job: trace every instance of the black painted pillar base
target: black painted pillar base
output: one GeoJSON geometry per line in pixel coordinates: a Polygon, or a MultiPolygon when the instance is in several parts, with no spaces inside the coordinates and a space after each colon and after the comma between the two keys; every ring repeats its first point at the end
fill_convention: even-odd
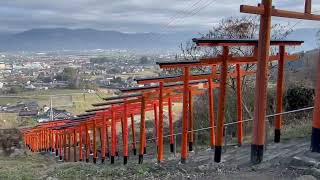
{"type": "Polygon", "coordinates": [[[215,148],[214,144],[212,147],[211,145],[211,150],[215,149],[215,148]]]}
{"type": "Polygon", "coordinates": [[[256,145],[252,144],[251,147],[251,161],[253,164],[257,164],[261,163],[263,159],[264,145],[256,145]]]}
{"type": "Polygon", "coordinates": [[[142,164],[143,162],[143,155],[139,155],[139,162],[137,163],[142,164]]]}
{"type": "Polygon", "coordinates": [[[105,160],[105,158],[101,158],[101,163],[104,164],[105,160]]]}
{"type": "Polygon", "coordinates": [[[115,152],[115,156],[119,156],[119,153],[117,152],[115,152]]]}
{"type": "Polygon", "coordinates": [[[62,161],[62,156],[59,156],[59,160],[62,161]]]}
{"type": "Polygon", "coordinates": [[[128,156],[124,156],[123,159],[123,164],[126,165],[128,161],[128,156]]]}
{"type": "Polygon", "coordinates": [[[110,153],[108,151],[106,154],[106,157],[110,158],[110,153]]]}
{"type": "Polygon", "coordinates": [[[97,158],[93,158],[93,163],[96,164],[97,160],[97,158]]]}
{"type": "Polygon", "coordinates": [[[214,161],[218,163],[220,163],[221,162],[222,148],[221,146],[215,146],[214,161]]]}
{"type": "Polygon", "coordinates": [[[137,155],[137,149],[133,149],[133,154],[136,155],[137,155]]]}
{"type": "Polygon", "coordinates": [[[144,154],[147,154],[146,147],[144,147],[144,154]]]}
{"type": "Polygon", "coordinates": [[[82,159],[79,159],[79,162],[82,162],[82,159]]]}
{"type": "Polygon", "coordinates": [[[89,159],[86,159],[86,162],[89,163],[89,159]]]}
{"type": "Polygon", "coordinates": [[[320,153],[320,128],[314,128],[313,126],[312,130],[311,145],[311,151],[314,152],[320,153]]]}
{"type": "Polygon", "coordinates": [[[111,156],[111,164],[114,164],[115,162],[114,156],[111,156]]]}
{"type": "Polygon", "coordinates": [[[193,151],[193,142],[189,142],[189,151],[193,151]]]}
{"type": "Polygon", "coordinates": [[[55,154],[57,158],[59,156],[58,149],[56,149],[55,154]]]}
{"type": "Polygon", "coordinates": [[[182,158],[181,156],[181,164],[186,164],[187,163],[187,159],[186,158],[182,158]]]}
{"type": "Polygon", "coordinates": [[[274,134],[274,141],[275,143],[279,143],[280,142],[281,130],[279,129],[275,129],[274,134]]]}
{"type": "Polygon", "coordinates": [[[174,153],[174,144],[170,144],[170,152],[173,153],[174,153]]]}

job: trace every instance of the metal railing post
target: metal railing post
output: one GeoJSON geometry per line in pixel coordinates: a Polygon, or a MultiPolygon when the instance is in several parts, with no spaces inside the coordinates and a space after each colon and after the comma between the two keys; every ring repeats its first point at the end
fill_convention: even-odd
{"type": "Polygon", "coordinates": [[[174,157],[176,157],[177,151],[177,143],[176,145],[177,141],[176,135],[174,135],[174,157]]]}
{"type": "Polygon", "coordinates": [[[198,131],[195,131],[194,134],[194,150],[196,156],[198,153],[198,131]]]}
{"type": "Polygon", "coordinates": [[[266,151],[267,150],[268,142],[269,128],[269,123],[268,118],[266,118],[266,122],[265,127],[266,128],[265,131],[266,132],[265,135],[265,143],[264,150],[266,151]]]}
{"type": "Polygon", "coordinates": [[[224,152],[228,151],[227,150],[227,126],[224,126],[224,136],[225,134],[224,139],[224,152]]]}

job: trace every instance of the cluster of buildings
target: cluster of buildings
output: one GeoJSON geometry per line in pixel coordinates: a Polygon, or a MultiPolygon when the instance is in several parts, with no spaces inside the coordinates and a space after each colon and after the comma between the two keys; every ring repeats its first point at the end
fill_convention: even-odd
{"type": "MultiPolygon", "coordinates": [[[[107,51],[99,50],[101,51],[77,52],[59,52],[37,53],[0,53],[0,92],[10,92],[11,87],[18,87],[22,90],[26,91],[31,90],[45,90],[57,88],[68,88],[70,82],[62,78],[58,79],[57,76],[61,75],[65,68],[72,68],[77,70],[77,81],[85,83],[91,83],[101,88],[120,88],[137,86],[133,80],[134,77],[145,72],[157,72],[158,70],[155,64],[156,61],[167,60],[174,57],[174,55],[137,55],[131,52],[125,51],[105,50],[107,51]],[[103,61],[93,61],[100,58],[103,61]]],[[[78,87],[82,89],[84,87],[78,87]]]]}
{"type": "Polygon", "coordinates": [[[39,104],[35,101],[24,101],[26,102],[21,101],[14,104],[0,104],[0,113],[16,113],[22,119],[27,118],[31,118],[38,121],[39,122],[43,122],[48,121],[53,118],[58,119],[64,119],[72,117],[72,114],[66,111],[67,110],[62,110],[55,108],[51,108],[45,105],[46,106],[40,107],[39,104]]]}

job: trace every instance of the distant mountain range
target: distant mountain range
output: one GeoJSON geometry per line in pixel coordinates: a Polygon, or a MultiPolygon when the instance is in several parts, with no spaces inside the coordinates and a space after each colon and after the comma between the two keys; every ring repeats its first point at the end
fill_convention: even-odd
{"type": "MultiPolygon", "coordinates": [[[[177,48],[181,42],[185,42],[195,37],[199,37],[199,33],[189,32],[178,32],[165,34],[149,33],[125,33],[114,31],[104,31],[92,29],[77,29],[56,28],[52,29],[34,29],[14,34],[8,34],[0,33],[0,51],[43,51],[66,50],[81,50],[104,49],[112,48],[123,49],[170,49],[177,48]]],[[[317,29],[298,29],[291,34],[287,39],[302,40],[306,41],[306,43],[303,47],[304,50],[314,49],[316,46],[316,35],[317,29]]]]}
{"type": "Polygon", "coordinates": [[[290,34],[287,39],[298,40],[302,40],[306,42],[302,45],[302,49],[305,50],[312,50],[319,47],[320,41],[320,36],[318,39],[317,34],[317,33],[320,29],[314,28],[305,28],[301,29],[297,29],[290,34]]]}
{"type": "Polygon", "coordinates": [[[74,29],[76,30],[61,28],[57,28],[53,29],[34,29],[15,34],[0,34],[0,51],[24,51],[69,50],[81,50],[104,49],[112,48],[125,49],[137,49],[158,48],[163,49],[177,48],[180,42],[184,42],[192,38],[195,34],[189,32],[181,33],[160,34],[152,33],[125,33],[114,31],[104,31],[92,29],[74,29]]]}

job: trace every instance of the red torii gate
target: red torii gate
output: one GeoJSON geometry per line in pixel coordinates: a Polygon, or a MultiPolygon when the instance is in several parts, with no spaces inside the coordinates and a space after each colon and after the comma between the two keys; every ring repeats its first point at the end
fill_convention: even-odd
{"type": "MultiPolygon", "coordinates": [[[[160,120],[161,119],[163,123],[163,116],[161,117],[160,116],[161,113],[163,115],[163,108],[165,99],[167,99],[169,110],[169,118],[171,119],[169,122],[170,140],[171,144],[172,144],[170,149],[173,151],[173,132],[172,111],[172,103],[174,100],[171,93],[182,88],[182,83],[164,85],[163,83],[158,84],[160,85],[154,86],[148,86],[144,87],[132,88],[122,89],[121,91],[125,93],[142,92],[142,94],[154,95],[154,94],[158,93],[161,95],[158,97],[153,97],[158,99],[159,101],[159,113],[160,111],[159,118],[159,126],[157,120],[158,120],[156,114],[155,117],[155,124],[156,128],[158,125],[158,132],[156,135],[156,140],[159,140],[158,157],[158,158],[163,159],[163,155],[159,152],[163,152],[163,131],[162,133],[163,126],[160,120]],[[169,93],[168,94],[167,96],[162,95],[165,93],[169,93]]],[[[145,112],[141,111],[141,123],[140,134],[141,134],[145,135],[144,130],[145,132],[145,127],[144,123],[145,117],[145,112]]],[[[143,157],[144,151],[143,153],[142,148],[140,148],[139,160],[139,164],[143,162],[143,157]]],[[[200,83],[204,83],[204,81],[195,81],[190,83],[191,86],[196,86],[200,83]]],[[[144,147],[145,143],[145,141],[144,143],[145,138],[142,138],[140,142],[140,147],[144,147]]],[[[142,102],[143,102],[145,98],[142,98],[142,102]]]]}
{"type": "MultiPolygon", "coordinates": [[[[134,80],[136,80],[138,84],[145,84],[158,83],[159,85],[159,102],[161,102],[163,101],[163,93],[164,83],[176,82],[183,81],[183,77],[181,76],[162,76],[164,77],[142,78],[138,78],[134,80]]],[[[158,157],[157,158],[160,163],[163,159],[163,104],[159,103],[159,118],[158,128],[159,136],[157,136],[159,143],[158,157]]],[[[190,79],[195,80],[207,79],[208,85],[211,90],[218,87],[218,86],[212,83],[212,80],[210,84],[210,78],[214,77],[216,75],[215,74],[214,70],[211,74],[207,74],[193,75],[190,76],[190,79]]],[[[189,151],[192,151],[193,135],[193,129],[192,110],[190,107],[189,114],[189,129],[192,133],[189,133],[189,151]]],[[[169,126],[170,134],[172,133],[173,135],[173,123],[171,103],[169,103],[169,126]]],[[[173,136],[170,136],[170,149],[172,153],[174,148],[174,146],[173,142],[174,142],[173,136]]],[[[193,93],[192,90],[189,90],[189,98],[191,99],[193,93]]],[[[191,106],[192,102],[191,100],[188,105],[191,106]]]]}
{"type": "MultiPolygon", "coordinates": [[[[215,161],[220,163],[221,159],[221,151],[223,135],[224,114],[226,85],[227,78],[228,72],[228,64],[236,64],[239,71],[236,70],[237,84],[238,85],[237,90],[237,102],[238,100],[237,106],[238,122],[238,138],[241,145],[242,141],[242,121],[241,86],[241,79],[240,64],[247,63],[257,63],[256,52],[253,56],[245,57],[233,57],[229,55],[229,46],[257,46],[258,40],[240,40],[218,39],[192,39],[199,46],[223,46],[223,54],[216,57],[206,58],[201,60],[197,62],[183,62],[179,64],[179,62],[165,63],[159,63],[161,68],[184,68],[184,76],[189,77],[189,68],[196,66],[204,66],[221,64],[222,67],[220,75],[220,93],[218,111],[218,120],[216,141],[215,148],[215,161]]],[[[272,44],[282,46],[289,45],[300,45],[303,41],[273,41],[272,44]]],[[[270,60],[276,60],[281,58],[279,57],[285,57],[292,61],[298,58],[294,55],[288,55],[283,53],[283,55],[270,56],[270,60]]],[[[187,95],[185,100],[184,98],[184,114],[183,122],[187,123],[187,110],[188,99],[187,95]]],[[[186,148],[182,148],[181,162],[185,163],[186,158],[187,154],[186,148]]],[[[184,133],[187,133],[186,126],[183,126],[184,132],[182,137],[182,145],[186,146],[186,136],[184,133]]],[[[184,82],[188,82],[189,78],[184,78],[184,82]]]]}
{"type": "MultiPolygon", "coordinates": [[[[312,7],[312,0],[305,0],[305,12],[297,12],[278,9],[272,6],[272,0],[261,0],[261,4],[257,6],[253,6],[241,5],[239,10],[243,13],[247,13],[260,15],[260,30],[259,34],[258,57],[259,61],[258,62],[256,82],[255,104],[254,123],[254,129],[252,145],[251,150],[251,161],[254,163],[258,163],[262,162],[263,158],[264,145],[265,141],[264,139],[265,133],[264,127],[265,127],[266,106],[267,88],[267,63],[269,55],[270,47],[271,22],[272,16],[288,18],[309,20],[320,21],[320,15],[316,15],[311,13],[312,7]]],[[[318,62],[318,77],[316,91],[315,106],[313,120],[313,124],[311,146],[311,150],[314,152],[320,152],[320,83],[320,62],[318,62]]]]}
{"type": "MultiPolygon", "coordinates": [[[[128,154],[128,125],[127,123],[128,119],[127,119],[129,114],[130,114],[132,123],[134,123],[134,119],[134,115],[139,114],[140,114],[142,109],[142,104],[139,102],[141,101],[138,96],[135,96],[136,99],[124,100],[120,100],[112,102],[93,104],[93,106],[101,106],[112,105],[111,108],[101,108],[99,109],[89,110],[86,112],[98,111],[96,112],[111,110],[112,115],[112,119],[115,119],[116,113],[121,117],[122,129],[123,129],[122,133],[123,145],[123,150],[124,164],[127,164],[128,154]]],[[[112,147],[111,158],[111,163],[113,164],[114,163],[116,136],[116,126],[115,121],[111,121],[113,122],[111,128],[112,126],[111,132],[112,130],[112,147]]],[[[144,111],[149,111],[153,109],[153,102],[149,103],[151,104],[147,104],[144,108],[144,111]]],[[[134,129],[134,124],[133,124],[132,128],[133,134],[135,134],[134,129]]],[[[135,139],[133,140],[134,146],[134,152],[136,151],[135,148],[135,139]]],[[[130,97],[127,97],[123,98],[124,96],[121,98],[125,99],[130,97]]],[[[111,98],[114,100],[120,98],[111,98]]]]}
{"type": "MultiPolygon", "coordinates": [[[[183,81],[185,86],[184,87],[184,91],[183,114],[183,122],[182,143],[181,160],[182,164],[186,162],[187,154],[188,128],[190,132],[188,124],[188,111],[191,107],[191,97],[188,92],[189,92],[189,86],[186,86],[190,80],[197,79],[207,79],[209,84],[209,112],[210,128],[211,126],[210,133],[210,144],[212,149],[214,148],[215,144],[214,120],[213,99],[213,94],[212,89],[214,89],[212,79],[215,78],[221,78],[216,73],[215,65],[211,65],[205,62],[195,61],[182,61],[178,62],[158,62],[161,68],[169,69],[174,68],[181,68],[185,71],[181,77],[176,77],[175,81],[183,81]],[[190,75],[189,72],[191,67],[196,67],[199,66],[211,66],[211,74],[194,75],[190,75]]],[[[191,130],[191,136],[189,140],[189,150],[192,149],[193,135],[191,130]],[[190,142],[191,139],[191,143],[190,142]],[[190,147],[191,144],[191,148],[190,147]]],[[[238,73],[229,73],[229,76],[236,77],[238,73]]],[[[251,72],[244,72],[243,75],[246,73],[251,75],[251,72]]],[[[239,133],[240,136],[242,140],[242,133],[239,133]]],[[[221,82],[219,86],[221,89],[221,82]]],[[[189,115],[190,117],[190,112],[189,115]]]]}
{"type": "MultiPolygon", "coordinates": [[[[257,63],[257,52],[258,40],[246,39],[242,40],[220,39],[213,39],[201,38],[192,40],[199,46],[207,46],[211,47],[218,46],[223,46],[223,55],[217,57],[200,59],[200,62],[211,64],[220,64],[222,68],[220,81],[221,93],[219,98],[218,116],[217,135],[215,153],[215,162],[221,162],[221,150],[223,138],[224,115],[226,85],[227,76],[228,64],[236,64],[236,68],[240,70],[240,64],[247,63],[257,63]],[[229,47],[233,46],[239,47],[244,46],[254,47],[253,55],[245,57],[234,57],[231,55],[229,55],[229,47]]],[[[295,60],[299,57],[296,55],[289,55],[285,53],[285,46],[294,46],[301,45],[304,41],[280,40],[271,40],[270,44],[273,46],[279,46],[280,53],[273,56],[269,56],[269,61],[279,60],[279,73],[277,95],[282,97],[277,99],[277,113],[282,113],[282,102],[284,70],[284,60],[295,60]]],[[[240,118],[239,114],[242,114],[241,97],[241,86],[240,88],[241,81],[240,77],[237,77],[237,85],[238,99],[237,103],[238,107],[238,120],[242,125],[242,117],[240,118]]],[[[279,142],[280,140],[281,119],[277,118],[276,122],[275,131],[275,142],[279,142]]],[[[241,73],[237,71],[238,74],[242,74],[241,73]]]]}
{"type": "MultiPolygon", "coordinates": [[[[131,95],[127,96],[124,96],[116,98],[111,98],[111,100],[118,100],[113,102],[102,103],[94,104],[94,106],[103,106],[107,105],[116,104],[119,106],[119,110],[123,110],[122,106],[123,107],[125,107],[130,105],[130,103],[134,103],[139,106],[134,107],[135,110],[140,109],[142,109],[136,112],[139,113],[140,113],[152,110],[156,104],[157,102],[153,100],[148,99],[144,99],[147,97],[140,96],[131,95]],[[123,97],[127,98],[129,97],[133,97],[133,96],[137,99],[124,100],[120,100],[117,99],[123,99],[123,97]]],[[[140,138],[142,141],[139,142],[142,143],[145,141],[145,133],[143,129],[144,128],[141,128],[142,130],[140,138]]],[[[145,152],[145,144],[143,144],[143,149],[140,148],[140,154],[145,152]]],[[[124,149],[128,149],[127,144],[128,143],[124,142],[124,149]]],[[[126,153],[125,152],[124,159],[126,165],[127,157],[126,158],[127,153],[126,153]]],[[[144,124],[144,120],[142,117],[141,122],[142,120],[141,124],[144,124]]],[[[127,130],[125,126],[124,129],[124,133],[128,131],[127,130]]],[[[133,117],[131,112],[131,118],[133,121],[133,117]]],[[[124,139],[127,139],[127,135],[125,135],[124,139]]],[[[102,109],[97,109],[97,111],[100,111],[102,109]]],[[[133,130],[133,134],[135,134],[134,131],[134,127],[133,130]]],[[[124,113],[125,115],[125,112],[121,112],[124,113]]],[[[125,121],[126,120],[122,121],[125,122],[125,121]]]]}
{"type": "Polygon", "coordinates": [[[51,142],[53,138],[52,136],[48,137],[47,134],[49,130],[47,130],[51,127],[53,127],[59,125],[63,125],[70,121],[71,120],[54,120],[56,121],[45,122],[41,123],[35,127],[33,128],[20,129],[23,135],[24,142],[28,148],[32,151],[52,151],[53,153],[53,150],[50,146],[50,140],[51,142]]]}
{"type": "MultiPolygon", "coordinates": [[[[106,138],[104,129],[111,125],[112,131],[112,141],[113,141],[112,145],[111,160],[114,164],[114,155],[116,154],[115,149],[116,144],[115,139],[116,139],[115,128],[116,117],[117,121],[121,121],[123,124],[122,117],[122,112],[116,112],[116,110],[122,110],[122,108],[117,107],[113,106],[110,111],[112,111],[112,116],[111,123],[106,121],[107,116],[111,116],[110,112],[102,111],[101,109],[93,110],[88,110],[91,112],[97,111],[99,112],[89,114],[85,114],[81,117],[74,119],[70,123],[56,128],[56,130],[63,130],[64,133],[68,134],[70,130],[80,128],[80,144],[82,144],[82,133],[81,126],[86,126],[84,127],[86,134],[86,145],[87,149],[86,154],[86,161],[89,162],[89,157],[91,149],[90,140],[91,142],[88,132],[91,126],[93,130],[93,160],[95,164],[97,158],[96,133],[96,129],[100,127],[102,130],[102,136],[101,140],[102,148],[101,146],[102,152],[102,163],[105,159],[105,142],[106,138]]],[[[125,138],[123,138],[124,144],[124,164],[128,163],[127,162],[127,154],[125,151],[127,148],[127,143],[125,142],[125,138]]],[[[138,114],[139,112],[130,109],[129,110],[130,106],[127,111],[132,114],[138,114]]],[[[82,160],[82,155],[81,151],[82,145],[80,145],[79,159],[82,160]]],[[[66,148],[65,140],[66,136],[63,135],[63,143],[66,148]]],[[[60,158],[62,161],[61,148],[62,146],[60,145],[60,158]]],[[[64,159],[66,160],[66,155],[64,155],[64,159]]],[[[125,134],[126,130],[121,133],[125,134]]],[[[69,155],[67,159],[70,160],[69,155]]],[[[70,144],[70,139],[69,141],[70,144]]],[[[69,137],[70,138],[70,134],[69,137]]]]}

